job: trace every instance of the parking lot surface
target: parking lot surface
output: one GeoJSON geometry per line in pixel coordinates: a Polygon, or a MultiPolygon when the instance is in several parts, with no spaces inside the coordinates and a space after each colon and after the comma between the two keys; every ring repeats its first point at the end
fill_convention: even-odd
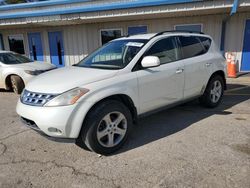
{"type": "Polygon", "coordinates": [[[222,103],[217,109],[207,109],[199,106],[198,102],[194,101],[147,117],[140,120],[139,124],[135,126],[132,134],[128,142],[119,152],[107,157],[83,150],[72,143],[61,143],[50,141],[22,125],[15,111],[18,96],[10,92],[0,91],[0,187],[88,187],[144,187],[216,187],[220,188],[227,187],[250,187],[250,76],[241,79],[229,80],[228,89],[222,103]]]}

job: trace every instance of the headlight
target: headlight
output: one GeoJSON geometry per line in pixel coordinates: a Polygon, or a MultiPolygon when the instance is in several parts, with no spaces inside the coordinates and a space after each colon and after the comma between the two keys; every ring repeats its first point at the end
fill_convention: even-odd
{"type": "Polygon", "coordinates": [[[86,94],[90,90],[83,88],[76,88],[71,90],[70,90],[54,98],[45,104],[44,106],[50,107],[55,106],[63,106],[72,105],[76,103],[80,97],[81,97],[86,94]]]}
{"type": "Polygon", "coordinates": [[[25,70],[24,72],[31,75],[38,75],[42,73],[42,71],[40,70],[35,70],[33,71],[29,70],[25,70]]]}

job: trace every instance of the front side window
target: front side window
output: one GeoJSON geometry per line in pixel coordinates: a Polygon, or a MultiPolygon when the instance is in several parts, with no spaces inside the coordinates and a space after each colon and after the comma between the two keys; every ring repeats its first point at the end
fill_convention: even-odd
{"type": "Polygon", "coordinates": [[[97,50],[81,61],[77,64],[74,66],[83,67],[93,68],[108,69],[121,69],[128,65],[129,63],[141,49],[147,41],[148,40],[117,40],[108,43],[97,50]]]}
{"type": "Polygon", "coordinates": [[[25,54],[24,46],[24,42],[23,37],[22,35],[12,35],[8,37],[9,44],[10,50],[11,51],[21,54],[25,54]]]}
{"type": "Polygon", "coordinates": [[[109,29],[105,30],[101,30],[101,45],[103,45],[107,43],[112,40],[119,38],[122,36],[122,30],[120,29],[109,29]]]}
{"type": "Polygon", "coordinates": [[[19,64],[33,62],[33,61],[26,57],[19,54],[5,53],[0,53],[0,62],[4,63],[5,64],[19,64]]]}
{"type": "Polygon", "coordinates": [[[200,42],[199,38],[195,36],[180,36],[179,39],[181,44],[182,52],[183,59],[188,58],[194,57],[197,56],[204,54],[204,49],[200,42]]]}
{"type": "Polygon", "coordinates": [[[161,64],[169,63],[175,61],[179,59],[178,56],[178,49],[176,46],[175,42],[175,38],[174,37],[170,37],[161,40],[157,42],[148,50],[144,56],[157,56],[160,60],[161,64]]]}

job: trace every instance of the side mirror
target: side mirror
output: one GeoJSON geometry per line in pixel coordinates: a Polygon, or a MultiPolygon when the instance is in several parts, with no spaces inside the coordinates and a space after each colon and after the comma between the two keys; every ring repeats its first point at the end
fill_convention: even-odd
{"type": "Polygon", "coordinates": [[[160,59],[156,56],[147,56],[143,58],[141,63],[142,67],[147,68],[155,67],[160,66],[160,59]]]}

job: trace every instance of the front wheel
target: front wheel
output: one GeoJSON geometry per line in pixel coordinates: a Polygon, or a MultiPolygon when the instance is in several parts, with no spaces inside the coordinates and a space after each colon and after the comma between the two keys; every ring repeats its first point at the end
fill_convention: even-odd
{"type": "Polygon", "coordinates": [[[10,79],[11,81],[11,85],[12,89],[14,92],[14,93],[18,94],[22,94],[21,93],[23,90],[25,86],[23,81],[19,76],[13,75],[12,75],[10,79]]]}
{"type": "Polygon", "coordinates": [[[128,136],[133,124],[131,114],[127,107],[122,103],[118,101],[105,101],[93,109],[88,116],[85,123],[83,125],[80,135],[78,139],[78,143],[81,143],[86,146],[91,150],[99,154],[107,155],[116,151],[121,148],[121,147],[127,139],[128,136]]]}
{"type": "Polygon", "coordinates": [[[224,87],[225,89],[223,78],[219,75],[215,75],[217,76],[212,77],[208,84],[204,93],[199,99],[200,102],[203,106],[211,108],[217,107],[220,103],[222,99],[224,92],[224,87]]]}

